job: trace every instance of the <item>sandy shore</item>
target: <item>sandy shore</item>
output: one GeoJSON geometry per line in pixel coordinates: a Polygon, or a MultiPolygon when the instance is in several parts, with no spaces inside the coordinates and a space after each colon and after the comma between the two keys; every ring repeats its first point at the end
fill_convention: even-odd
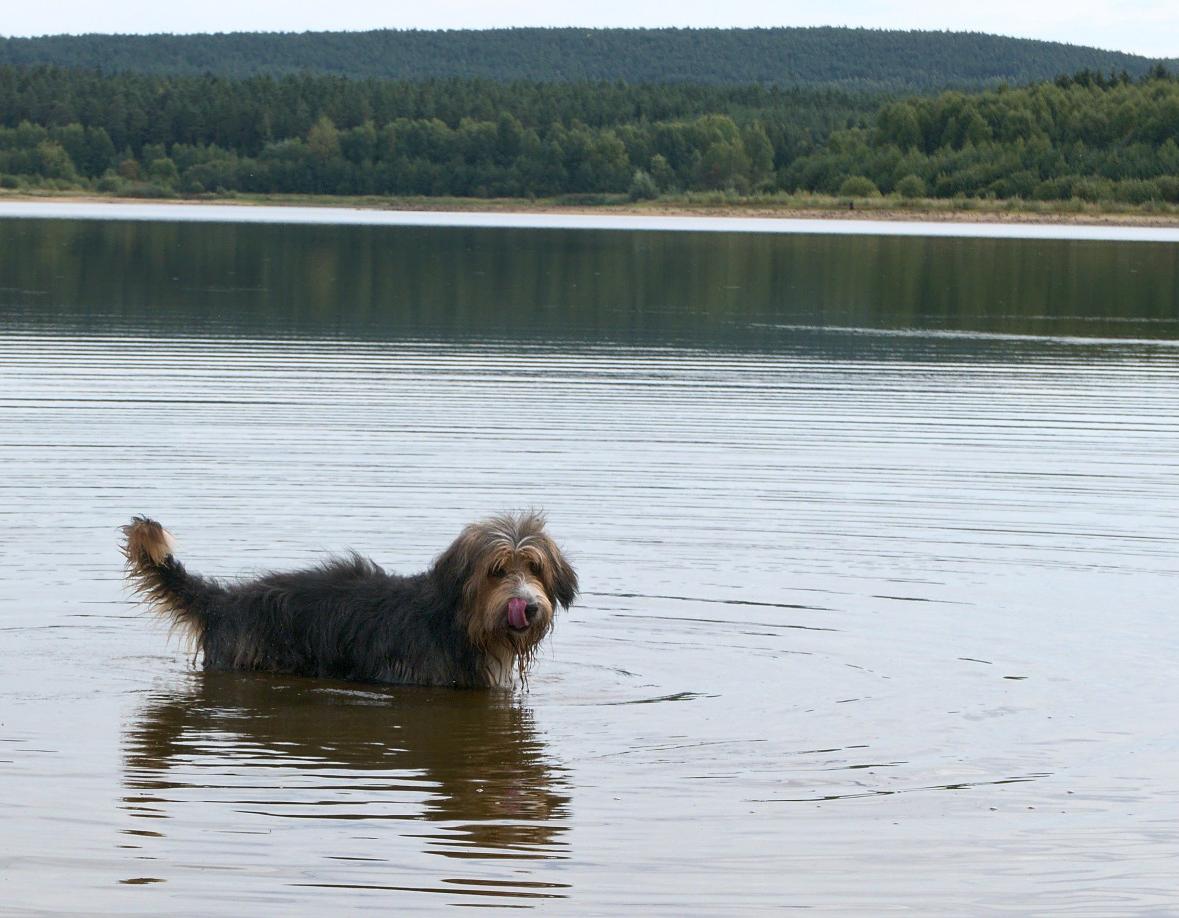
{"type": "Polygon", "coordinates": [[[0,193],[1,201],[153,205],[286,206],[317,207],[385,211],[612,215],[666,217],[757,218],[804,220],[870,220],[874,221],[1166,227],[1179,227],[1179,209],[1166,212],[1086,210],[1049,210],[1043,205],[1024,205],[1036,209],[1008,209],[1002,204],[982,202],[968,208],[956,207],[952,201],[918,201],[909,206],[897,206],[892,200],[857,202],[853,208],[834,200],[815,207],[752,199],[745,201],[719,203],[669,200],[593,204],[573,203],[550,199],[522,199],[344,197],[285,195],[239,197],[145,198],[65,192],[61,193],[0,193]]]}
{"type": "Polygon", "coordinates": [[[638,215],[734,217],[751,217],[818,220],[865,220],[907,222],[954,222],[971,223],[1109,225],[1179,227],[1179,214],[1090,213],[1001,211],[958,209],[936,210],[881,208],[836,209],[769,207],[755,205],[727,208],[718,208],[669,205],[665,207],[657,206],[640,208],[617,208],[618,212],[638,215]]]}

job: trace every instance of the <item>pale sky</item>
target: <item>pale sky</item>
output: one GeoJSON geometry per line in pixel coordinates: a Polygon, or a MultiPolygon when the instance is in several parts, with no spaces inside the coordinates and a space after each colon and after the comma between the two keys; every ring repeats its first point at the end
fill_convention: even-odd
{"type": "Polygon", "coordinates": [[[1179,58],[1179,1],[1169,0],[990,0],[984,3],[952,4],[939,0],[888,2],[881,0],[833,0],[827,3],[759,0],[683,0],[656,3],[639,0],[579,0],[430,0],[420,3],[367,0],[206,0],[196,3],[177,4],[150,0],[48,0],[38,3],[8,3],[0,22],[0,35],[16,36],[92,32],[110,33],[345,30],[384,28],[448,29],[526,26],[648,27],[665,26],[725,27],[842,25],[875,28],[975,31],[1067,42],[1160,57],[1179,58]]]}

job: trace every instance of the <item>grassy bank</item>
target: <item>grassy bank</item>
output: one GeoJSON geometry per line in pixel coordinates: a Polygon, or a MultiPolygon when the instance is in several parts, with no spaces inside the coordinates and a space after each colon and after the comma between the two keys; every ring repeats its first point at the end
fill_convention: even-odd
{"type": "Polygon", "coordinates": [[[548,198],[509,198],[346,196],[280,194],[168,195],[119,195],[67,189],[44,190],[0,190],[0,200],[168,203],[333,207],[385,210],[515,213],[602,213],[657,216],[760,217],[802,219],[862,219],[866,220],[1179,225],[1179,205],[1157,202],[1136,205],[1114,202],[1054,201],[906,198],[894,195],[857,198],[808,194],[777,194],[742,196],[715,191],[662,196],[653,200],[631,201],[624,195],[571,195],[548,198]]]}

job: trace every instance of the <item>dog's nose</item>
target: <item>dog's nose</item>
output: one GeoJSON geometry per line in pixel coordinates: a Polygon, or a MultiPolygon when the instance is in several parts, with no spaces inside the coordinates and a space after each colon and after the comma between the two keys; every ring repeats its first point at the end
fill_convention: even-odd
{"type": "Polygon", "coordinates": [[[533,602],[528,604],[525,608],[526,619],[531,623],[539,611],[539,605],[533,602]]]}

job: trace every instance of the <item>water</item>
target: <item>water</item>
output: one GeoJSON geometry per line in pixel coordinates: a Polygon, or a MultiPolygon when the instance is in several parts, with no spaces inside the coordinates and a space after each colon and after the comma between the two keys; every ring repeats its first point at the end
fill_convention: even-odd
{"type": "Polygon", "coordinates": [[[0,910],[13,913],[214,914],[507,907],[576,914],[657,911],[671,915],[804,908],[827,912],[1167,914],[1179,909],[1179,718],[1175,594],[1179,569],[1179,249],[1151,242],[677,234],[474,228],[289,226],[18,220],[0,225],[0,910]],[[200,673],[165,629],[131,605],[121,583],[116,527],[141,511],[167,523],[192,569],[221,576],[293,566],[354,546],[393,570],[420,570],[467,521],[494,510],[544,506],[586,589],[542,653],[527,694],[456,692],[200,673]]]}

